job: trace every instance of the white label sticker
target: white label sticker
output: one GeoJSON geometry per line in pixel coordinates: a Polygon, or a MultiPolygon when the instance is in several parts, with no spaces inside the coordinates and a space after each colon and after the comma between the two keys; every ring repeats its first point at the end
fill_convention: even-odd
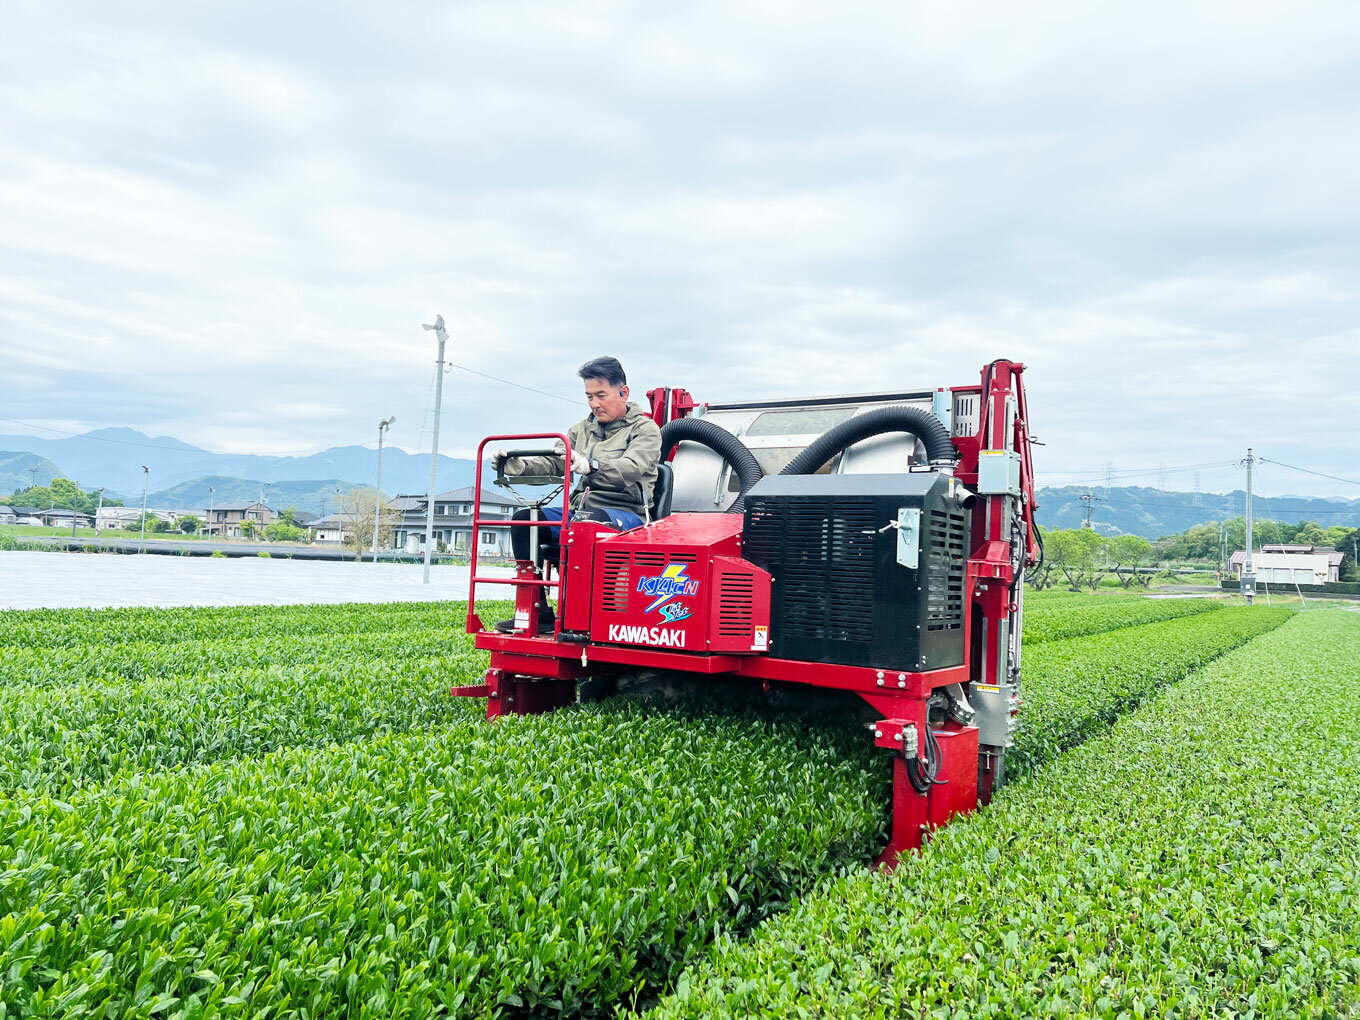
{"type": "Polygon", "coordinates": [[[768,648],[768,626],[756,626],[754,629],[753,643],[752,650],[768,648]]]}
{"type": "Polygon", "coordinates": [[[526,610],[517,610],[514,615],[514,628],[517,630],[524,630],[528,628],[529,624],[529,612],[526,610]]]}

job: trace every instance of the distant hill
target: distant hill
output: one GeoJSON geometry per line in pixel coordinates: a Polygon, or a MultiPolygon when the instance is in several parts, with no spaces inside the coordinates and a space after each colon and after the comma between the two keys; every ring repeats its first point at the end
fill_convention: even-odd
{"type": "MultiPolygon", "coordinates": [[[[200,512],[209,509],[211,503],[221,504],[230,501],[259,499],[263,488],[264,503],[277,511],[293,508],[323,515],[336,511],[336,490],[348,490],[365,484],[338,479],[270,482],[220,476],[206,476],[148,494],[148,506],[158,509],[200,512]]],[[[140,493],[132,502],[140,506],[140,493]]]]}
{"type": "MultiPolygon", "coordinates": [[[[129,503],[139,501],[143,485],[143,464],[151,468],[150,484],[161,493],[181,484],[207,477],[244,479],[273,484],[312,480],[317,488],[334,479],[357,479],[371,485],[376,473],[376,451],[360,446],[336,447],[304,458],[240,454],[216,454],[166,436],[152,437],[129,428],[105,428],[74,437],[55,439],[18,435],[0,437],[0,449],[36,454],[62,465],[65,474],[87,490],[101,486],[120,492],[129,503]]],[[[424,492],[428,481],[429,457],[387,446],[382,454],[383,489],[387,492],[424,492]]],[[[439,457],[439,488],[445,490],[472,484],[475,466],[473,461],[443,456],[439,457]]]]}
{"type": "Polygon", "coordinates": [[[33,485],[48,485],[56,477],[62,476],[61,469],[53,462],[41,456],[27,452],[0,451],[0,495],[13,493],[28,488],[33,485]],[[36,468],[36,475],[31,469],[36,468]]]}
{"type": "MultiPolygon", "coordinates": [[[[1088,492],[1102,498],[1094,499],[1091,520],[1093,528],[1105,534],[1129,533],[1155,539],[1186,530],[1193,525],[1244,515],[1245,491],[1237,490],[1228,494],[1171,492],[1141,487],[1040,487],[1036,493],[1038,522],[1046,528],[1065,529],[1083,526],[1087,504],[1079,497],[1088,492]]],[[[1273,519],[1293,523],[1309,519],[1327,528],[1333,525],[1360,526],[1360,499],[1318,498],[1292,496],[1265,498],[1254,498],[1254,515],[1259,519],[1273,519]]]]}

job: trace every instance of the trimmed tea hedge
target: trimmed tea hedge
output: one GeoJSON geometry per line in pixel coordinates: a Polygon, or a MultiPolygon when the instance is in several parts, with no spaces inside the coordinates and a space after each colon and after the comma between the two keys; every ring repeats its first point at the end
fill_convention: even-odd
{"type": "Polygon", "coordinates": [[[459,624],[466,614],[466,602],[386,603],[382,604],[355,603],[323,605],[76,609],[46,609],[5,611],[0,632],[0,655],[20,646],[47,649],[113,641],[177,642],[181,641],[342,632],[351,633],[388,628],[459,624]]]}
{"type": "Polygon", "coordinates": [[[49,687],[89,681],[105,683],[136,682],[185,674],[193,676],[224,670],[365,657],[407,657],[436,655],[469,641],[461,621],[447,620],[421,627],[394,626],[384,630],[295,635],[284,631],[247,639],[219,638],[174,642],[150,641],[123,642],[110,635],[101,635],[102,642],[49,649],[32,647],[9,650],[0,661],[0,686],[49,687]]]}
{"type": "Polygon", "coordinates": [[[1007,776],[1015,778],[1094,734],[1163,686],[1179,680],[1198,667],[1281,624],[1292,614],[1290,609],[1261,607],[1228,607],[1215,612],[1040,645],[1023,653],[1022,690],[1026,705],[1015,744],[1006,755],[1007,776]]]}
{"type": "Polygon", "coordinates": [[[987,812],[943,830],[921,856],[908,860],[890,877],[865,873],[839,879],[766,924],[746,944],[723,939],[706,962],[685,973],[652,1017],[1015,1017],[1336,1017],[1353,1015],[1360,1004],[1360,839],[1360,718],[1352,704],[1360,679],[1360,616],[1319,610],[1308,614],[1222,658],[1121,721],[1111,733],[1063,756],[1050,767],[1007,790],[987,812]]]}
{"type": "Polygon", "coordinates": [[[618,700],[609,705],[305,751],[291,750],[249,763],[132,778],[90,797],[0,804],[0,844],[12,850],[0,880],[0,998],[18,1015],[51,1016],[87,1011],[107,1016],[367,1016],[494,1015],[504,1007],[556,1011],[619,1000],[646,983],[662,983],[713,934],[749,924],[820,874],[865,857],[881,829],[887,777],[859,727],[813,729],[803,723],[680,708],[661,711],[618,700]]]}
{"type": "MultiPolygon", "coordinates": [[[[1266,590],[1281,595],[1294,595],[1301,591],[1305,597],[1315,593],[1322,593],[1360,596],[1360,582],[1326,582],[1322,584],[1310,584],[1300,585],[1297,590],[1293,584],[1262,581],[1258,583],[1259,588],[1258,595],[1263,597],[1266,590]]],[[[1236,593],[1240,591],[1241,583],[1239,579],[1228,579],[1221,582],[1222,590],[1236,593]]]]}
{"type": "MultiPolygon", "coordinates": [[[[61,797],[87,782],[101,783],[122,772],[207,762],[297,745],[310,746],[435,725],[482,711],[482,704],[448,697],[449,684],[477,681],[488,660],[460,629],[465,603],[305,607],[233,607],[229,610],[58,611],[61,625],[103,642],[45,653],[38,648],[7,649],[0,675],[29,682],[0,703],[0,792],[42,792],[61,797]],[[246,622],[260,634],[253,641],[201,640],[118,642],[115,636],[126,619],[162,622],[173,615],[179,633],[210,634],[226,622],[246,622]]],[[[0,630],[15,615],[29,620],[34,613],[0,614],[0,630]]],[[[490,611],[509,613],[509,604],[492,604],[490,611]]]]}
{"type": "MultiPolygon", "coordinates": [[[[836,729],[681,706],[656,711],[623,701],[528,719],[458,721],[484,703],[446,701],[445,725],[415,733],[363,738],[361,729],[420,725],[421,702],[443,686],[446,659],[414,657],[389,665],[386,691],[364,692],[369,660],[299,667],[261,666],[133,684],[12,688],[13,701],[43,703],[9,717],[16,747],[6,765],[19,784],[44,793],[0,801],[0,1002],[21,1015],[189,1016],[484,1015],[594,1011],[671,982],[712,939],[737,935],[833,870],[862,861],[880,845],[888,770],[860,728],[836,729]],[[345,746],[285,748],[268,757],[162,771],[162,766],[358,736],[345,746]],[[404,668],[429,670],[411,705],[393,707],[404,668]],[[109,781],[106,789],[69,789],[80,779],[109,781]],[[323,686],[305,687],[311,670],[324,671],[323,686]]],[[[1245,608],[1046,645],[1049,663],[1027,657],[1026,688],[1032,711],[1025,730],[1063,726],[1062,736],[1030,747],[1030,762],[1104,725],[1110,711],[1203,660],[1208,622],[1228,629],[1212,644],[1219,652],[1285,614],[1245,608]],[[1049,717],[1033,712],[1047,698],[1067,700],[1049,717]],[[1138,645],[1156,647],[1156,655],[1130,656],[1138,645]],[[1200,637],[1177,642],[1178,627],[1200,637]]]]}
{"type": "Polygon", "coordinates": [[[0,702],[0,792],[40,792],[64,798],[81,785],[106,782],[120,773],[207,762],[297,745],[312,746],[431,726],[484,713],[484,702],[449,697],[449,684],[476,681],[486,667],[485,657],[466,648],[449,655],[405,658],[348,658],[336,664],[321,660],[299,666],[273,666],[228,670],[206,676],[181,676],[138,684],[107,686],[92,683],[29,692],[0,702]]]}
{"type": "Polygon", "coordinates": [[[1108,604],[1103,600],[1089,600],[1083,604],[1060,602],[1051,606],[1041,605],[1032,609],[1027,603],[1024,618],[1024,640],[1026,647],[1049,641],[1103,632],[1222,609],[1223,603],[1208,599],[1149,599],[1140,597],[1138,601],[1124,601],[1108,604]]]}

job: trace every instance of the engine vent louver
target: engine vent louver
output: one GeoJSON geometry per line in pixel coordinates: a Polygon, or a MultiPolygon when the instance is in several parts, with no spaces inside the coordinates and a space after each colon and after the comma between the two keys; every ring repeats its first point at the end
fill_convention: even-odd
{"type": "Polygon", "coordinates": [[[933,631],[961,629],[963,624],[964,565],[966,551],[966,517],[961,513],[932,508],[929,512],[926,561],[926,629],[933,631]]]}
{"type": "Polygon", "coordinates": [[[922,470],[903,474],[789,475],[763,478],[749,493],[743,539],[743,556],[772,574],[770,654],[780,658],[922,673],[962,663],[966,600],[965,579],[972,514],[951,498],[948,475],[922,470]],[[905,511],[920,512],[917,555],[910,555],[910,539],[901,530],[905,511]]]}
{"type": "Polygon", "coordinates": [[[719,579],[719,597],[717,631],[719,636],[749,638],[754,624],[755,579],[751,574],[722,572],[719,579]]]}
{"type": "Polygon", "coordinates": [[[775,563],[778,569],[770,568],[783,586],[785,611],[781,634],[833,640],[868,641],[872,631],[875,512],[870,501],[840,500],[772,503],[759,509],[760,522],[752,522],[753,543],[748,547],[758,562],[775,563]]]}

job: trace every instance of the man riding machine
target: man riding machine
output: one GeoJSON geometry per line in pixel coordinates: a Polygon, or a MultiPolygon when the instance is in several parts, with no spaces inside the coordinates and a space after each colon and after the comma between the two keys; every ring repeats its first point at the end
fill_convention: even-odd
{"type": "MultiPolygon", "coordinates": [[[[571,472],[578,478],[570,500],[571,519],[594,521],[624,532],[645,524],[657,477],[661,443],[660,427],[635,403],[630,402],[626,375],[617,358],[599,356],[578,369],[591,413],[567,431],[571,449],[571,472]]],[[[542,580],[536,560],[554,562],[561,527],[546,525],[539,527],[511,527],[511,542],[520,577],[532,574],[542,580]],[[534,557],[534,544],[541,546],[534,557]]],[[[538,477],[560,479],[565,475],[565,447],[558,441],[555,451],[546,455],[500,450],[493,455],[492,466],[505,479],[538,477]]],[[[539,586],[538,633],[552,632],[556,614],[547,599],[546,586],[539,586]]],[[[540,506],[516,511],[515,520],[529,520],[535,511],[544,520],[561,522],[561,506],[540,506]]],[[[499,632],[516,632],[515,619],[496,623],[499,632]]]]}

